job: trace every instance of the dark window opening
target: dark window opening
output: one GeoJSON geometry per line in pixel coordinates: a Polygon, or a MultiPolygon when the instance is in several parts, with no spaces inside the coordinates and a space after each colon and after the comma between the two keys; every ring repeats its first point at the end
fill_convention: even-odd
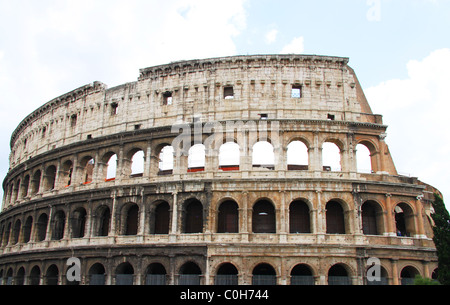
{"type": "Polygon", "coordinates": [[[167,234],[169,233],[170,213],[170,208],[168,203],[164,202],[158,205],[155,210],[154,232],[154,234],[167,234]]]}
{"type": "Polygon", "coordinates": [[[163,92],[163,105],[172,105],[173,101],[173,99],[172,92],[168,91],[167,90],[164,94],[163,92]]]}
{"type": "Polygon", "coordinates": [[[71,122],[70,120],[71,127],[75,127],[77,123],[77,115],[75,114],[74,113],[71,117],[71,122]]]}
{"type": "Polygon", "coordinates": [[[260,114],[260,120],[267,120],[268,118],[268,114],[260,114]]]}
{"type": "Polygon", "coordinates": [[[138,220],[139,208],[137,205],[133,205],[128,209],[126,219],[125,235],[137,235],[138,229],[138,220]]]}
{"type": "Polygon", "coordinates": [[[217,274],[215,278],[215,285],[238,285],[238,271],[235,266],[230,263],[224,263],[218,270],[217,274]]]}
{"type": "Polygon", "coordinates": [[[111,213],[110,215],[110,210],[108,207],[104,207],[101,211],[99,221],[98,236],[108,236],[109,232],[110,223],[111,213]]]}
{"type": "Polygon", "coordinates": [[[111,115],[113,116],[118,114],[118,103],[114,102],[111,105],[111,115]]]}
{"type": "Polygon", "coordinates": [[[291,274],[291,285],[315,285],[315,283],[313,275],[310,268],[306,265],[302,264],[298,265],[296,265],[292,270],[290,276],[291,274]]]}
{"type": "Polygon", "coordinates": [[[256,203],[253,208],[252,223],[252,229],[253,233],[276,233],[276,229],[275,210],[273,206],[270,202],[262,200],[256,203]]]}
{"type": "Polygon", "coordinates": [[[341,265],[335,265],[330,268],[330,269],[328,273],[328,285],[351,285],[351,281],[350,276],[349,278],[346,268],[341,265]]]}
{"type": "Polygon", "coordinates": [[[327,234],[345,234],[345,229],[344,212],[340,203],[335,201],[331,201],[327,203],[326,208],[326,216],[327,234]]]}
{"type": "Polygon", "coordinates": [[[226,201],[220,205],[219,209],[218,220],[218,233],[238,233],[239,229],[238,226],[239,222],[239,218],[238,205],[233,201],[226,201]]]}
{"type": "Polygon", "coordinates": [[[52,240],[60,240],[64,238],[65,221],[66,219],[65,214],[63,211],[59,211],[55,214],[53,230],[52,235],[52,240]]]}
{"type": "Polygon", "coordinates": [[[289,211],[289,215],[290,233],[311,233],[310,228],[310,213],[308,205],[302,201],[295,201],[291,203],[289,211]]]}
{"type": "Polygon", "coordinates": [[[379,235],[380,233],[378,229],[378,217],[377,215],[379,212],[377,208],[378,206],[374,203],[369,201],[365,203],[364,203],[362,207],[362,221],[363,233],[366,235],[379,235]]]}
{"type": "Polygon", "coordinates": [[[227,86],[229,87],[224,87],[224,99],[234,99],[234,90],[232,86],[227,86]]]}
{"type": "Polygon", "coordinates": [[[202,233],[203,231],[203,207],[201,203],[197,200],[193,200],[188,203],[187,202],[185,213],[185,220],[184,233],[202,233]]]}
{"type": "Polygon", "coordinates": [[[86,219],[86,214],[87,214],[85,209],[82,208],[75,211],[74,210],[72,221],[72,237],[75,238],[80,238],[84,237],[85,233],[86,219]]]}
{"type": "Polygon", "coordinates": [[[276,273],[274,269],[271,265],[267,264],[260,264],[254,268],[252,275],[253,275],[252,280],[252,285],[276,285],[276,273]]]}
{"type": "Polygon", "coordinates": [[[335,115],[329,114],[328,113],[327,120],[329,120],[334,121],[335,119],[335,115]]]}

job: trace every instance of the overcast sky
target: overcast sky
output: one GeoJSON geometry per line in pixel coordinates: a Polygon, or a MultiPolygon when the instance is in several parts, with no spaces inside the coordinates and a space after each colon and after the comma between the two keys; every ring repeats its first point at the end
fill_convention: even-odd
{"type": "Polygon", "coordinates": [[[139,69],[178,60],[245,54],[294,53],[327,55],[348,57],[359,78],[373,111],[384,116],[384,123],[389,125],[387,140],[398,172],[416,177],[440,189],[446,197],[450,196],[450,127],[446,125],[450,120],[450,0],[318,0],[314,1],[254,0],[173,0],[155,1],[143,0],[0,0],[0,141],[0,177],[4,178],[8,170],[9,141],[12,132],[24,117],[46,102],[77,87],[99,80],[110,87],[137,80],[139,69]]]}

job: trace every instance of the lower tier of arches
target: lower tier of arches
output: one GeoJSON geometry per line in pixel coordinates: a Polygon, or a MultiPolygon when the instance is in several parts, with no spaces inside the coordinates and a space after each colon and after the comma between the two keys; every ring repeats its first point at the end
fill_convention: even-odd
{"type": "Polygon", "coordinates": [[[161,244],[152,246],[144,245],[125,245],[114,247],[100,247],[51,250],[47,251],[12,254],[0,256],[0,285],[69,285],[73,284],[90,285],[399,285],[412,284],[416,275],[428,278],[436,278],[437,260],[435,252],[431,249],[411,249],[407,247],[382,248],[378,249],[335,246],[320,247],[315,246],[253,245],[224,244],[208,245],[161,244]],[[70,258],[77,258],[79,263],[74,263],[70,258]]]}

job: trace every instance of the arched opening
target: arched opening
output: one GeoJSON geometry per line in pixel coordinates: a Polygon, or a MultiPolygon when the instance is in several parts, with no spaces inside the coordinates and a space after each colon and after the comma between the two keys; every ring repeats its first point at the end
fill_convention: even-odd
{"type": "Polygon", "coordinates": [[[276,274],[275,270],[271,265],[264,263],[258,265],[253,269],[252,276],[252,285],[276,285],[277,283],[276,274]]]}
{"type": "Polygon", "coordinates": [[[373,201],[366,201],[362,206],[361,210],[362,220],[362,224],[363,234],[368,235],[379,235],[384,233],[383,226],[382,221],[383,223],[383,217],[382,210],[379,204],[373,201]]]}
{"type": "Polygon", "coordinates": [[[82,172],[82,183],[84,184],[88,184],[92,183],[93,179],[93,174],[94,170],[95,162],[94,158],[90,157],[84,157],[81,161],[80,166],[81,164],[82,172]]]}
{"type": "Polygon", "coordinates": [[[203,233],[203,206],[201,202],[195,199],[192,199],[185,202],[184,233],[203,233]]]}
{"type": "Polygon", "coordinates": [[[44,241],[46,238],[47,228],[48,222],[48,218],[47,214],[44,213],[40,215],[36,224],[36,241],[44,241]]]}
{"type": "Polygon", "coordinates": [[[143,151],[141,150],[137,150],[133,155],[131,159],[131,177],[142,177],[144,172],[145,155],[143,151]]]}
{"type": "Polygon", "coordinates": [[[49,191],[54,189],[55,187],[56,176],[56,172],[57,170],[55,166],[51,165],[46,169],[44,177],[44,186],[43,184],[44,191],[49,191]]]}
{"type": "Polygon", "coordinates": [[[152,230],[154,234],[169,234],[170,216],[170,207],[168,203],[166,202],[161,202],[156,206],[154,214],[154,229],[152,230]]]}
{"type": "Polygon", "coordinates": [[[96,264],[92,265],[88,272],[89,276],[89,285],[105,285],[106,279],[106,272],[104,266],[100,263],[94,263],[96,264]]]}
{"type": "Polygon", "coordinates": [[[16,221],[14,225],[13,232],[13,241],[12,239],[13,244],[18,244],[20,240],[21,222],[18,218],[16,221]]]}
{"type": "Polygon", "coordinates": [[[45,284],[48,285],[58,285],[59,279],[59,271],[56,265],[51,265],[47,270],[46,274],[45,275],[45,284]]]}
{"type": "Polygon", "coordinates": [[[327,203],[326,208],[326,218],[327,234],[344,234],[346,233],[345,226],[345,222],[344,211],[340,203],[336,201],[331,201],[327,203]]]}
{"type": "MultiPolygon", "coordinates": [[[[385,268],[381,266],[379,266],[380,270],[379,271],[379,278],[376,277],[378,275],[373,275],[375,278],[370,281],[367,277],[365,278],[367,286],[368,285],[374,286],[383,285],[389,285],[388,276],[388,274],[385,268]]],[[[367,269],[365,274],[367,275],[369,270],[368,271],[367,269]]],[[[368,267],[371,268],[371,266],[368,267]]]]}
{"type": "Polygon", "coordinates": [[[266,141],[260,141],[253,145],[252,162],[253,168],[263,168],[267,169],[274,170],[275,158],[274,149],[272,144],[266,141]]]}
{"type": "Polygon", "coordinates": [[[23,228],[23,241],[24,243],[28,243],[30,241],[31,237],[32,226],[33,220],[32,216],[29,216],[26,220],[24,225],[23,228]]]}
{"type": "Polygon", "coordinates": [[[414,282],[416,275],[420,275],[419,271],[414,267],[410,266],[407,266],[403,268],[400,275],[401,279],[401,285],[414,285],[414,282]]]}
{"type": "Polygon", "coordinates": [[[179,275],[178,284],[181,285],[200,285],[201,270],[197,264],[193,262],[187,262],[180,268],[179,275]]]}
{"type": "Polygon", "coordinates": [[[414,215],[413,211],[409,205],[405,203],[399,203],[394,209],[395,214],[396,232],[397,236],[410,237],[415,234],[414,215]]]}
{"type": "Polygon", "coordinates": [[[328,276],[328,285],[351,285],[351,279],[349,275],[345,266],[341,264],[336,264],[329,269],[328,276]]]}
{"type": "Polygon", "coordinates": [[[239,170],[240,166],[240,148],[238,144],[234,142],[228,142],[220,146],[219,153],[219,170],[226,171],[235,171],[239,170]]]}
{"type": "Polygon", "coordinates": [[[239,214],[238,207],[237,203],[231,200],[229,200],[222,203],[219,208],[218,215],[218,228],[217,233],[239,233],[239,214]]]}
{"type": "Polygon", "coordinates": [[[131,204],[126,211],[126,219],[124,228],[125,230],[124,235],[137,235],[138,229],[139,209],[139,207],[135,204],[131,204]]]}
{"type": "Polygon", "coordinates": [[[167,273],[165,268],[162,264],[158,263],[153,263],[148,266],[146,274],[146,285],[166,285],[167,283],[167,273]]]}
{"type": "Polygon", "coordinates": [[[13,269],[11,268],[9,268],[6,274],[6,285],[13,285],[14,276],[13,275],[13,269]]]}
{"type": "Polygon", "coordinates": [[[31,183],[31,195],[34,195],[38,193],[40,188],[41,176],[41,172],[42,171],[38,170],[34,173],[31,183]]]}
{"type": "Polygon", "coordinates": [[[24,267],[21,267],[17,272],[15,281],[15,285],[24,285],[25,279],[25,271],[24,267]]]}
{"type": "Polygon", "coordinates": [[[322,151],[322,158],[323,170],[326,171],[340,171],[342,170],[341,165],[341,159],[340,150],[338,146],[334,143],[330,142],[326,142],[323,144],[322,151]]]}
{"type": "Polygon", "coordinates": [[[67,187],[71,185],[72,183],[73,165],[72,161],[68,160],[64,162],[62,166],[62,170],[60,173],[61,180],[64,187],[67,187]]]}
{"type": "Polygon", "coordinates": [[[11,231],[11,227],[12,225],[10,221],[7,226],[7,228],[5,232],[5,234],[3,238],[4,243],[2,244],[5,246],[9,244],[11,231]]]}
{"type": "Polygon", "coordinates": [[[64,238],[65,225],[66,219],[65,213],[61,210],[60,210],[55,213],[52,234],[52,240],[60,240],[64,238]]]}
{"type": "Polygon", "coordinates": [[[39,267],[38,266],[34,266],[31,270],[30,273],[29,280],[28,284],[31,285],[40,285],[41,271],[39,267]]]}
{"type": "Polygon", "coordinates": [[[111,213],[109,207],[107,206],[103,206],[98,209],[97,216],[97,220],[98,222],[97,227],[96,236],[108,236],[109,234],[111,217],[111,213]]]}
{"type": "Polygon", "coordinates": [[[287,147],[287,170],[309,170],[309,162],[308,149],[306,145],[301,141],[292,141],[287,147]]]}
{"type": "Polygon", "coordinates": [[[171,146],[167,145],[162,148],[159,155],[159,170],[158,175],[169,175],[173,173],[174,163],[174,148],[171,146]]]}
{"type": "Polygon", "coordinates": [[[204,171],[205,169],[205,146],[202,144],[196,144],[189,149],[188,156],[188,172],[197,172],[204,171]]]}
{"type": "Polygon", "coordinates": [[[291,285],[315,285],[313,274],[310,267],[308,265],[304,264],[298,264],[292,269],[290,274],[291,278],[291,285]]]}
{"type": "Polygon", "coordinates": [[[108,158],[107,156],[106,171],[105,181],[111,181],[115,180],[116,176],[117,168],[117,156],[115,153],[108,158]]]}
{"type": "Polygon", "coordinates": [[[220,266],[218,270],[214,281],[216,286],[217,285],[238,285],[238,271],[237,269],[233,264],[229,263],[225,263],[220,266]]]}
{"type": "Polygon", "coordinates": [[[373,167],[372,169],[371,153],[369,149],[366,145],[362,144],[358,144],[357,146],[356,144],[356,152],[357,168],[357,172],[362,173],[372,173],[373,167]]]}
{"type": "Polygon", "coordinates": [[[311,233],[310,222],[310,210],[308,205],[305,201],[297,200],[291,203],[289,209],[289,227],[290,233],[311,233]]]}
{"type": "Polygon", "coordinates": [[[72,238],[81,238],[85,236],[86,218],[86,214],[87,216],[86,210],[83,208],[78,208],[73,212],[72,221],[72,238]]]}
{"type": "Polygon", "coordinates": [[[134,270],[133,266],[129,263],[125,262],[121,264],[116,268],[116,276],[115,274],[116,285],[133,285],[134,283],[134,270]]]}
{"type": "Polygon", "coordinates": [[[23,198],[28,196],[28,191],[29,187],[30,177],[29,175],[26,175],[22,182],[21,187],[19,194],[19,199],[23,198]]]}
{"type": "Polygon", "coordinates": [[[276,233],[276,218],[275,211],[274,207],[272,203],[266,200],[261,200],[256,203],[253,207],[252,218],[252,233],[276,233]]]}

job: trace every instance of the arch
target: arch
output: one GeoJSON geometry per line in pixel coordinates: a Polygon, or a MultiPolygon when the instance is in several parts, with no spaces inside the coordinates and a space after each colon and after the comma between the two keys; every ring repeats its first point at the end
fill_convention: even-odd
{"type": "Polygon", "coordinates": [[[205,169],[205,159],[206,161],[205,146],[202,144],[195,144],[189,149],[188,154],[188,172],[195,172],[204,171],[205,169]]]}
{"type": "Polygon", "coordinates": [[[346,234],[345,221],[344,211],[341,204],[338,201],[332,200],[327,203],[326,208],[326,222],[327,234],[346,234]]]}
{"type": "Polygon", "coordinates": [[[48,285],[58,285],[59,281],[59,271],[57,266],[53,264],[54,265],[49,266],[47,269],[45,276],[45,284],[48,285]]]}
{"type": "Polygon", "coordinates": [[[217,273],[214,281],[215,285],[238,285],[238,271],[236,267],[233,264],[229,263],[224,263],[222,264],[221,264],[217,271],[217,273]]]}
{"type": "Polygon", "coordinates": [[[24,243],[28,243],[30,241],[31,237],[32,228],[33,222],[33,218],[32,216],[28,216],[23,227],[23,241],[24,243]]]}
{"type": "Polygon", "coordinates": [[[276,272],[274,268],[269,264],[265,263],[260,263],[262,264],[259,264],[253,269],[252,274],[252,285],[276,285],[277,283],[276,272]]]}
{"type": "Polygon", "coordinates": [[[362,226],[363,234],[368,235],[380,235],[384,233],[383,218],[383,211],[381,207],[377,202],[369,200],[364,203],[361,208],[362,226]]]}
{"type": "Polygon", "coordinates": [[[290,204],[289,209],[289,233],[311,233],[310,216],[310,211],[309,207],[307,203],[301,200],[295,200],[290,204]]]}
{"type": "Polygon", "coordinates": [[[305,264],[297,264],[291,271],[290,275],[291,277],[291,285],[315,285],[315,281],[313,275],[313,273],[311,267],[305,264]]]}
{"type": "Polygon", "coordinates": [[[12,243],[14,244],[18,244],[20,241],[20,237],[21,227],[22,227],[20,219],[17,219],[14,225],[13,232],[13,238],[12,243]]]}
{"type": "Polygon", "coordinates": [[[75,210],[72,215],[72,238],[83,238],[85,235],[85,231],[87,214],[85,209],[81,207],[75,210]]]}
{"type": "Polygon", "coordinates": [[[16,274],[15,283],[15,285],[24,285],[25,281],[25,269],[24,267],[20,267],[16,274]]]}
{"type": "Polygon", "coordinates": [[[253,208],[252,217],[252,233],[276,233],[276,220],[275,209],[273,205],[270,201],[266,200],[260,200],[254,204],[253,208]]]}
{"type": "Polygon", "coordinates": [[[160,263],[152,263],[147,267],[146,276],[146,285],[166,285],[167,283],[167,272],[165,267],[160,263]]]}
{"type": "Polygon", "coordinates": [[[116,269],[115,274],[116,285],[133,285],[134,281],[134,269],[132,265],[128,262],[124,262],[119,265],[118,265],[116,269]]]}
{"type": "Polygon", "coordinates": [[[109,234],[111,218],[111,214],[109,206],[103,205],[97,209],[96,214],[96,232],[93,234],[96,236],[108,236],[109,234]]]}
{"type": "Polygon", "coordinates": [[[38,219],[36,225],[36,241],[44,241],[46,238],[48,221],[48,217],[47,214],[43,213],[38,217],[38,219]]]}
{"type": "Polygon", "coordinates": [[[328,285],[350,285],[352,284],[350,275],[349,274],[347,270],[349,268],[344,264],[339,264],[341,263],[333,265],[329,270],[328,273],[328,285]]]}
{"type": "Polygon", "coordinates": [[[69,187],[72,183],[73,165],[72,161],[70,160],[66,160],[62,165],[62,169],[60,172],[60,180],[62,181],[62,185],[65,187],[69,187]]]}
{"type": "Polygon", "coordinates": [[[26,175],[23,180],[21,184],[19,195],[19,199],[22,198],[26,197],[28,196],[28,192],[30,180],[30,176],[28,175],[26,175]]]}
{"type": "Polygon", "coordinates": [[[31,285],[40,285],[41,271],[39,267],[40,266],[35,265],[30,271],[29,280],[28,284],[31,285]]]}
{"type": "Polygon", "coordinates": [[[55,213],[53,220],[52,240],[60,240],[64,238],[65,226],[66,220],[66,216],[64,212],[65,211],[60,210],[55,213]]]}
{"type": "Polygon", "coordinates": [[[275,167],[275,159],[274,148],[272,144],[267,141],[259,141],[253,145],[252,152],[252,164],[253,168],[264,168],[273,170],[275,167]]]}
{"type": "Polygon", "coordinates": [[[131,177],[139,177],[143,176],[144,171],[145,157],[144,151],[141,149],[135,149],[130,152],[132,155],[130,159],[131,159],[131,177]]]}
{"type": "Polygon", "coordinates": [[[388,275],[387,271],[383,266],[379,266],[380,268],[380,277],[377,279],[369,281],[369,280],[367,277],[369,270],[367,270],[373,266],[368,266],[365,272],[365,281],[366,285],[376,286],[381,285],[389,285],[388,275]]]}
{"type": "Polygon", "coordinates": [[[227,142],[223,144],[222,144],[219,149],[219,170],[226,171],[230,171],[239,170],[240,168],[240,145],[234,142],[227,142]]]}
{"type": "Polygon", "coordinates": [[[41,172],[42,171],[38,170],[33,174],[33,177],[31,183],[31,195],[34,195],[38,193],[40,188],[41,178],[41,172]]]}
{"type": "Polygon", "coordinates": [[[6,285],[13,285],[13,279],[14,281],[13,273],[13,269],[11,268],[9,268],[6,274],[6,285]]]}
{"type": "Polygon", "coordinates": [[[302,141],[296,140],[289,143],[287,147],[287,170],[309,170],[309,163],[308,146],[302,141]]]}
{"type": "Polygon", "coordinates": [[[87,157],[82,158],[80,163],[81,169],[82,184],[90,184],[93,180],[93,176],[95,163],[95,159],[94,158],[90,156],[85,156],[87,157]]]}
{"type": "Polygon", "coordinates": [[[89,285],[105,285],[106,279],[106,272],[104,267],[103,264],[99,263],[94,263],[90,268],[88,272],[89,276],[89,285]]]}
{"type": "Polygon", "coordinates": [[[412,285],[414,284],[414,280],[417,275],[420,275],[420,273],[415,267],[411,266],[405,266],[401,271],[400,275],[401,281],[401,285],[412,285]]]}
{"type": "Polygon", "coordinates": [[[239,233],[239,209],[238,205],[235,201],[231,200],[227,200],[222,203],[219,207],[218,212],[218,226],[217,233],[239,233]]]}
{"type": "Polygon", "coordinates": [[[169,234],[170,224],[170,207],[169,205],[166,201],[162,201],[156,205],[154,212],[154,217],[153,226],[151,230],[151,233],[156,234],[169,234]]]}
{"type": "Polygon", "coordinates": [[[44,191],[49,191],[55,189],[56,176],[56,172],[57,172],[56,166],[52,165],[50,165],[45,171],[44,179],[44,183],[43,187],[44,191]]]}
{"type": "Polygon", "coordinates": [[[190,199],[185,202],[184,207],[185,207],[184,212],[184,229],[183,233],[203,233],[203,205],[199,200],[195,199],[190,199]]]}
{"type": "Polygon", "coordinates": [[[159,171],[159,175],[167,174],[171,174],[173,170],[174,166],[174,149],[171,145],[167,145],[163,147],[162,148],[159,154],[159,167],[158,165],[159,171]]]}
{"type": "Polygon", "coordinates": [[[415,233],[414,214],[413,210],[409,204],[402,202],[397,204],[394,208],[395,219],[396,229],[397,236],[412,237],[415,233]]]}
{"type": "Polygon", "coordinates": [[[180,267],[178,283],[180,285],[200,285],[200,277],[202,273],[201,270],[197,264],[193,262],[188,262],[183,265],[180,267]]]}
{"type": "Polygon", "coordinates": [[[339,146],[335,143],[330,141],[327,141],[323,143],[322,150],[322,160],[323,170],[326,171],[340,171],[342,170],[341,161],[341,150],[339,146]]]}
{"type": "Polygon", "coordinates": [[[361,143],[358,143],[355,148],[356,152],[357,170],[358,173],[372,173],[373,171],[373,167],[371,157],[371,153],[369,149],[365,144],[361,143]]]}
{"type": "Polygon", "coordinates": [[[139,221],[139,208],[137,204],[129,204],[124,208],[125,218],[125,222],[123,228],[123,234],[126,235],[137,235],[138,231],[139,221]]]}
{"type": "Polygon", "coordinates": [[[110,181],[115,180],[115,179],[117,175],[117,165],[118,161],[117,154],[116,154],[112,152],[108,152],[103,158],[106,165],[106,169],[104,172],[105,181],[110,181]]]}

